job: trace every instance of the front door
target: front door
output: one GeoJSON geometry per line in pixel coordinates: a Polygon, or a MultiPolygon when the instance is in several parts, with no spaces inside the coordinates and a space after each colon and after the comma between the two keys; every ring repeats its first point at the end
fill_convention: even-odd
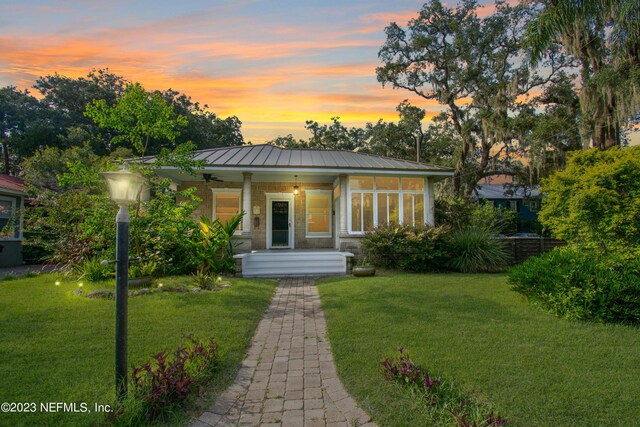
{"type": "Polygon", "coordinates": [[[267,249],[294,249],[294,198],[293,194],[281,193],[266,193],[267,221],[266,233],[267,249]]]}
{"type": "Polygon", "coordinates": [[[290,247],[289,236],[290,221],[289,216],[289,201],[272,201],[271,208],[271,246],[275,248],[286,248],[290,247]]]}

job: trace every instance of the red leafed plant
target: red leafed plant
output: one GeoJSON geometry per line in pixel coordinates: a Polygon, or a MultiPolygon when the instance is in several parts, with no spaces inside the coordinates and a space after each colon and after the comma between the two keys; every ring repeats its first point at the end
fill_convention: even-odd
{"type": "Polygon", "coordinates": [[[149,420],[155,419],[165,410],[186,400],[189,396],[194,386],[208,375],[219,363],[218,347],[213,338],[206,341],[200,341],[189,335],[187,345],[179,348],[170,356],[165,352],[161,352],[152,357],[152,360],[138,367],[132,368],[131,383],[131,393],[138,399],[142,400],[146,409],[146,415],[149,420]]]}
{"type": "Polygon", "coordinates": [[[439,409],[439,415],[433,415],[455,420],[458,427],[497,427],[505,425],[505,420],[490,410],[477,403],[466,398],[450,384],[443,384],[442,374],[437,376],[430,374],[428,370],[416,364],[404,348],[400,347],[397,353],[381,361],[383,374],[387,380],[394,380],[410,387],[425,401],[430,405],[439,409]]]}

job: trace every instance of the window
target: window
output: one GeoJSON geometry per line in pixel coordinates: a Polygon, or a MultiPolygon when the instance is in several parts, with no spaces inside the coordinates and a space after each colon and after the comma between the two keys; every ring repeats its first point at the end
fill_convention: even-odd
{"type": "Polygon", "coordinates": [[[213,189],[213,212],[212,219],[217,219],[223,223],[227,222],[235,215],[242,211],[241,200],[241,189],[213,189]]]}
{"type": "Polygon", "coordinates": [[[14,198],[4,197],[0,197],[0,238],[14,238],[18,237],[18,226],[13,219],[16,213],[16,201],[14,198]],[[16,225],[15,231],[9,230],[11,229],[5,230],[4,227],[11,223],[11,225],[16,225]]]}
{"type": "Polygon", "coordinates": [[[528,207],[531,212],[535,212],[539,211],[540,207],[540,203],[539,200],[534,200],[530,199],[528,200],[524,200],[522,205],[528,207]]]}
{"type": "Polygon", "coordinates": [[[379,225],[394,223],[399,224],[423,225],[425,222],[424,218],[425,182],[424,178],[379,176],[375,177],[365,176],[349,176],[351,224],[350,231],[356,233],[362,233],[373,229],[379,225]]]}
{"type": "Polygon", "coordinates": [[[518,212],[518,204],[517,200],[510,200],[509,203],[509,209],[514,210],[512,211],[518,212]]]}
{"type": "Polygon", "coordinates": [[[332,208],[331,201],[332,191],[328,190],[308,190],[306,193],[306,215],[307,237],[331,237],[331,218],[332,208]]]}

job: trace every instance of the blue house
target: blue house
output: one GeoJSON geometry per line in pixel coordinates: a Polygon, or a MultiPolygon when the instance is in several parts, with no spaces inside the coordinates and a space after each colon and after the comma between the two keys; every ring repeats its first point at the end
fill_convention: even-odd
{"type": "Polygon", "coordinates": [[[518,218],[517,231],[520,233],[540,233],[540,227],[537,213],[540,209],[542,197],[539,186],[526,187],[522,186],[516,186],[512,184],[480,184],[474,191],[474,196],[478,199],[480,203],[490,203],[495,207],[510,209],[518,213],[518,218]]]}
{"type": "Polygon", "coordinates": [[[24,182],[21,178],[13,177],[8,175],[0,174],[0,267],[10,267],[22,265],[22,212],[24,205],[24,182]]]}

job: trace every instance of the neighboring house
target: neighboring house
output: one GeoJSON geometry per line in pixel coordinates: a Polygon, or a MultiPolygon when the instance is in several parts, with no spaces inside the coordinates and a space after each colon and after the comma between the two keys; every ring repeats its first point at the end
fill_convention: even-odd
{"type": "Polygon", "coordinates": [[[238,266],[244,276],[345,273],[352,254],[361,255],[360,242],[365,233],[379,225],[389,223],[402,223],[415,225],[434,224],[434,202],[433,183],[452,175],[452,170],[448,168],[348,151],[303,149],[285,149],[270,145],[256,145],[202,150],[197,152],[196,159],[206,161],[206,166],[194,177],[180,172],[177,168],[163,167],[157,172],[162,176],[168,177],[178,184],[179,190],[195,186],[198,195],[203,201],[195,214],[226,220],[239,211],[246,212],[237,236],[238,266]]]}
{"type": "Polygon", "coordinates": [[[22,212],[24,205],[24,181],[19,178],[6,175],[0,174],[0,267],[10,267],[17,266],[22,264],[22,212]]]}
{"type": "Polygon", "coordinates": [[[483,199],[487,202],[492,203],[494,207],[500,207],[513,210],[518,213],[518,218],[517,231],[522,233],[539,232],[539,226],[537,213],[540,209],[541,199],[540,188],[537,186],[527,187],[505,184],[480,184],[474,191],[474,196],[482,203],[483,199]]]}

